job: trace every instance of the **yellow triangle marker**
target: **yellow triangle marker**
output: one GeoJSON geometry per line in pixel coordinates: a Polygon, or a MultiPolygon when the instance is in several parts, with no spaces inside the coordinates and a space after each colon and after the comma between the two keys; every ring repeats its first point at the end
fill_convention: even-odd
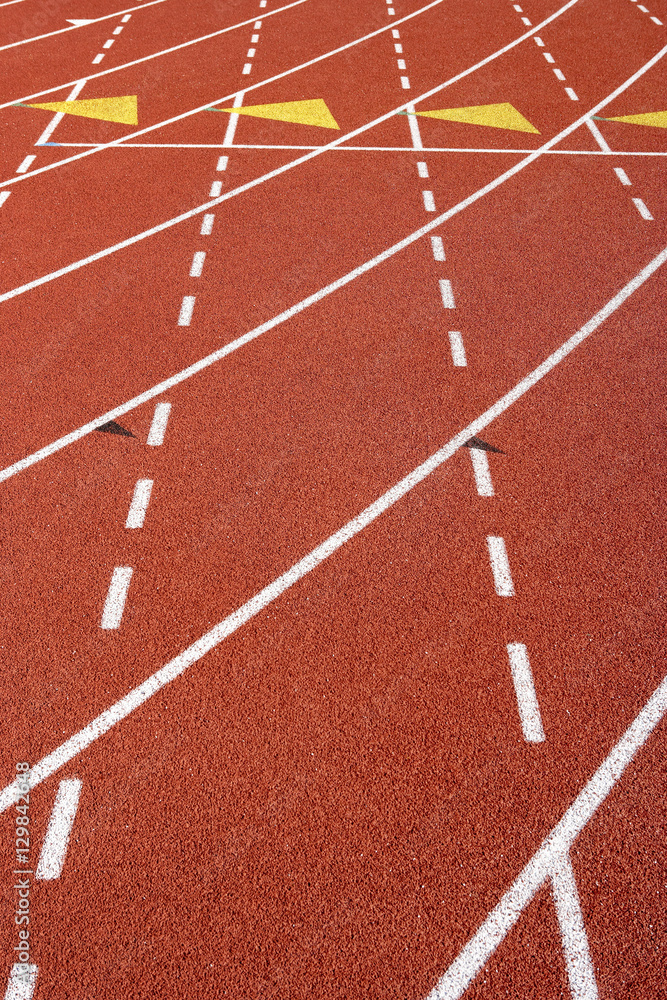
{"type": "Polygon", "coordinates": [[[302,124],[340,130],[339,126],[331,114],[323,99],[313,99],[280,103],[275,103],[244,107],[218,109],[225,112],[298,124],[302,124]]]}
{"type": "Polygon", "coordinates": [[[138,124],[137,107],[137,96],[122,96],[117,97],[32,104],[28,105],[29,107],[78,116],[132,125],[138,124]]]}
{"type": "Polygon", "coordinates": [[[501,103],[478,106],[473,106],[421,112],[415,112],[420,116],[450,121],[540,134],[538,130],[509,103],[501,103]]]}
{"type": "Polygon", "coordinates": [[[602,119],[603,120],[622,122],[661,128],[667,128],[667,110],[662,112],[644,113],[640,114],[602,119]]]}

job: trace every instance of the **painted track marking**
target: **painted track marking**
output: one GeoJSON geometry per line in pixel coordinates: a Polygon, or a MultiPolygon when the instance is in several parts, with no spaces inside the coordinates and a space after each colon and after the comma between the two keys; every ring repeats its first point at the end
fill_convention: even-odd
{"type": "Polygon", "coordinates": [[[569,852],[565,852],[552,867],[551,878],[553,895],[563,946],[572,1000],[597,1000],[598,992],[575,878],[569,852]]]}
{"type": "Polygon", "coordinates": [[[126,529],[138,529],[143,527],[151,495],[153,484],[153,480],[149,479],[141,479],[137,481],[125,525],[126,529]]]}
{"type": "Polygon", "coordinates": [[[487,543],[496,594],[502,597],[512,597],[516,595],[513,583],[504,539],[499,536],[487,536],[487,543]]]}
{"type": "Polygon", "coordinates": [[[485,497],[490,497],[494,496],[494,491],[488,459],[486,451],[480,448],[469,446],[469,451],[478,495],[485,497]]]}
{"type": "Polygon", "coordinates": [[[449,331],[449,338],[452,357],[453,365],[457,367],[467,367],[467,362],[466,355],[462,336],[459,331],[449,331]]]}
{"type": "Polygon", "coordinates": [[[451,281],[448,279],[439,279],[439,284],[443,308],[447,309],[455,309],[456,307],[451,281]]]}
{"type": "Polygon", "coordinates": [[[110,630],[119,628],[123,614],[128,591],[133,572],[132,567],[116,567],[113,572],[104,607],[100,625],[102,629],[110,630]]]}
{"type": "Polygon", "coordinates": [[[5,1000],[31,1000],[36,984],[38,973],[38,966],[33,964],[28,965],[28,974],[27,979],[24,974],[24,965],[17,963],[12,965],[5,995],[5,1000]]]}
{"type": "Polygon", "coordinates": [[[183,298],[177,322],[178,326],[189,326],[192,318],[196,297],[192,295],[186,295],[183,298]]]}
{"type": "Polygon", "coordinates": [[[156,405],[153,418],[147,439],[147,445],[152,446],[159,446],[163,444],[165,434],[171,408],[171,403],[167,402],[161,402],[156,405]]]}
{"type": "Polygon", "coordinates": [[[59,878],[63,867],[71,831],[77,811],[82,784],[79,779],[65,779],[60,783],[35,874],[36,879],[51,880],[59,878]]]}
{"type": "Polygon", "coordinates": [[[639,213],[643,219],[653,221],[654,218],[650,212],[648,208],[642,199],[634,197],[632,200],[639,213]]]}
{"type": "Polygon", "coordinates": [[[438,236],[431,236],[431,241],[432,251],[434,260],[440,262],[444,262],[446,258],[442,237],[438,236]]]}
{"type": "MultiPolygon", "coordinates": [[[[0,51],[27,44],[69,31],[79,30],[83,27],[87,27],[91,24],[98,23],[118,16],[125,12],[121,10],[95,19],[89,20],[87,25],[72,25],[67,28],[58,29],[48,33],[21,40],[3,45],[0,45],[0,51]]],[[[148,0],[150,1],[139,6],[125,9],[125,11],[134,11],[166,2],[166,0],[148,0]]],[[[118,28],[114,33],[118,33],[118,28]]]]}
{"type": "Polygon", "coordinates": [[[507,648],[508,656],[517,702],[523,734],[526,741],[535,743],[543,742],[545,738],[539,706],[526,646],[521,643],[508,643],[507,648]]]}

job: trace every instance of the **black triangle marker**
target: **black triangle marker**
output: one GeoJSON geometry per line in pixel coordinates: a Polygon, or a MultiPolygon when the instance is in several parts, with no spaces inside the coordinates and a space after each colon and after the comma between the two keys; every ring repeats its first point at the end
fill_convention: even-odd
{"type": "Polygon", "coordinates": [[[117,434],[117,435],[134,437],[134,434],[130,431],[124,428],[115,421],[110,421],[96,428],[97,431],[105,433],[117,434]]]}
{"type": "Polygon", "coordinates": [[[464,446],[469,448],[487,451],[494,453],[505,454],[502,450],[492,445],[485,442],[481,439],[476,437],[472,437],[467,441],[466,441],[464,446]]]}

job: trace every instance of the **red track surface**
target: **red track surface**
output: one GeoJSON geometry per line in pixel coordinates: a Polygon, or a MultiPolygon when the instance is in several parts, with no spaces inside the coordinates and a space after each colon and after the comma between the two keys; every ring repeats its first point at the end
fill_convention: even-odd
{"type": "MultiPolygon", "coordinates": [[[[2,635],[4,876],[2,938],[8,1000],[213,997],[330,998],[656,998],[665,994],[665,906],[664,406],[667,213],[664,129],[597,120],[664,110],[667,2],[579,0],[536,31],[559,7],[544,0],[430,6],[413,2],[304,3],[278,13],[275,0],[178,5],[169,1],[2,51],[4,104],[67,100],[75,80],[144,60],[87,81],[78,99],[138,95],[138,127],[66,115],[43,147],[35,145],[53,115],[21,106],[1,108],[2,265],[2,635]],[[245,619],[161,689],[120,711],[121,699],[250,601],[453,439],[450,458],[245,619]],[[554,853],[508,929],[491,942],[489,916],[510,887],[523,885],[538,851],[619,744],[621,756],[597,803],[554,853]],[[525,40],[422,102],[422,110],[509,102],[540,130],[538,134],[406,116],[398,111],[526,33],[525,40]],[[348,274],[455,206],[461,211],[396,253],[164,392],[149,390],[348,274]],[[341,132],[241,115],[231,141],[229,115],[195,110],[251,88],[243,106],[324,98],[341,132]],[[527,650],[544,739],[527,738],[508,657],[513,643],[527,650]],[[31,763],[30,852],[16,862],[13,782],[18,761],[31,763]],[[17,979],[16,864],[30,873],[30,979],[17,979]],[[475,421],[610,304],[580,345],[473,431],[475,421]],[[56,876],[44,877],[64,780],[82,786],[56,876]],[[60,277],[53,273],[192,210],[261,177],[260,184],[60,277]],[[115,627],[104,627],[103,609],[115,567],[134,571],[115,627]],[[488,538],[504,539],[514,594],[500,597],[490,561],[488,538]],[[461,204],[590,112],[596,115],[471,204],[461,204]],[[143,527],[124,526],[138,480],[153,481],[143,527]],[[387,119],[278,176],[274,170],[383,116],[387,119]],[[60,439],[91,422],[104,425],[114,409],[128,436],[91,429],[67,444],[60,439]],[[159,402],[172,405],[162,445],[146,443],[159,402]],[[153,59],[154,53],[246,21],[241,27],[153,59]],[[465,947],[478,931],[488,950],[475,966],[465,947]],[[461,335],[467,364],[456,364],[449,331],[461,335]],[[189,325],[179,324],[184,296],[196,297],[189,325]],[[93,148],[155,126],[123,147],[93,148]],[[356,40],[360,42],[296,72],[289,70],[356,40]],[[188,276],[196,251],[206,253],[201,276],[188,276]],[[482,492],[485,455],[494,495],[482,492]],[[200,234],[205,211],[215,216],[211,233],[200,234]],[[494,450],[460,446],[473,435],[494,450]]],[[[1,45],[66,28],[66,18],[102,18],[116,7],[27,1],[0,7],[1,45]]]]}

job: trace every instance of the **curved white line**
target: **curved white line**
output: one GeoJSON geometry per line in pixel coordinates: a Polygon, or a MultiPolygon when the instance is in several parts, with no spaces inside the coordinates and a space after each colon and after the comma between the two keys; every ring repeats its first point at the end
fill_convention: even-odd
{"type": "Polygon", "coordinates": [[[80,29],[99,22],[114,18],[127,13],[131,13],[141,9],[165,2],[167,0],[149,0],[151,1],[138,6],[121,10],[105,16],[89,20],[87,25],[74,25],[37,36],[32,37],[4,45],[0,45],[0,51],[27,44],[66,32],[80,29]]]}

